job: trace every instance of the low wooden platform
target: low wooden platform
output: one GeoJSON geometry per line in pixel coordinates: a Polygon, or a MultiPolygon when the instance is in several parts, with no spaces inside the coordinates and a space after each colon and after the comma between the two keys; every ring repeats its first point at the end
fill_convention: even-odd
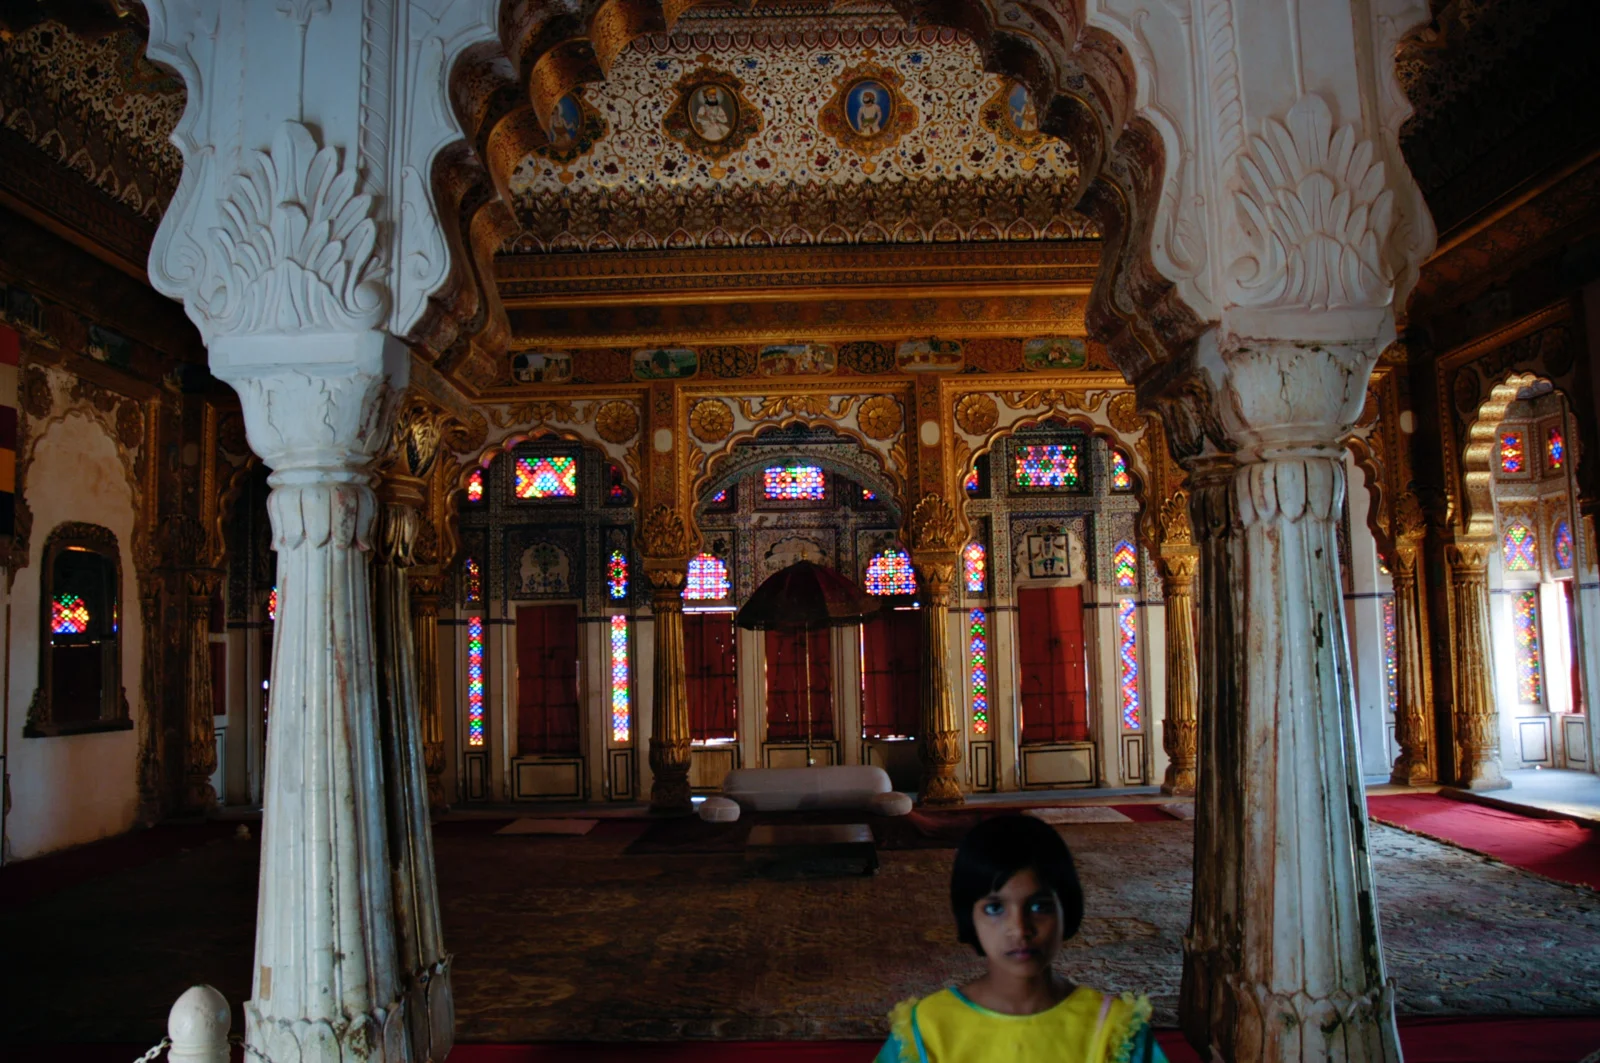
{"type": "Polygon", "coordinates": [[[879,864],[873,833],[867,824],[801,825],[774,825],[762,824],[751,829],[745,848],[746,864],[754,872],[775,878],[829,877],[852,874],[871,875],[877,871],[879,864]]]}

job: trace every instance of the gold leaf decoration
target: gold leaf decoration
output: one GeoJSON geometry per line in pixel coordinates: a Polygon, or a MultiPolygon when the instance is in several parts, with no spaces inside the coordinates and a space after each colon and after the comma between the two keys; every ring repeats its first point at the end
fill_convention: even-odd
{"type": "Polygon", "coordinates": [[[703,399],[695,404],[690,413],[689,426],[695,437],[708,444],[713,444],[721,441],[727,437],[733,429],[734,421],[733,413],[726,403],[718,399],[703,399]]]}
{"type": "Polygon", "coordinates": [[[822,394],[800,393],[765,398],[757,405],[749,399],[740,399],[740,410],[747,420],[754,421],[778,418],[788,414],[795,414],[814,417],[825,417],[835,420],[843,419],[854,405],[855,399],[851,396],[840,396],[836,405],[832,397],[822,394]]]}
{"type": "Polygon", "coordinates": [[[1122,392],[1113,397],[1107,411],[1108,418],[1113,428],[1120,432],[1130,434],[1138,431],[1144,427],[1145,418],[1138,410],[1136,396],[1131,392],[1122,392]]]}
{"type": "Polygon", "coordinates": [[[919,501],[912,513],[910,525],[910,538],[913,551],[937,551],[956,550],[960,546],[955,513],[949,503],[936,493],[930,492],[919,501]]]}
{"type": "Polygon", "coordinates": [[[524,402],[507,408],[497,408],[492,411],[493,420],[500,428],[524,427],[552,422],[579,423],[583,419],[574,403],[568,400],[524,402]]]}
{"type": "Polygon", "coordinates": [[[1057,410],[1068,413],[1075,412],[1092,412],[1098,409],[1104,400],[1105,392],[1084,390],[1051,388],[1001,393],[1001,397],[1008,407],[1018,411],[1057,410]]]}
{"type": "Polygon", "coordinates": [[[642,522],[640,532],[640,547],[643,558],[654,560],[674,560],[684,557],[688,548],[688,534],[682,517],[668,505],[660,504],[649,511],[642,522]]]}
{"type": "Polygon", "coordinates": [[[1165,501],[1161,507],[1160,516],[1164,545],[1191,545],[1193,540],[1189,512],[1189,497],[1187,491],[1180,489],[1165,501]]]}
{"type": "Polygon", "coordinates": [[[986,394],[976,393],[963,396],[958,402],[955,409],[955,418],[960,428],[969,435],[985,436],[995,428],[998,422],[998,407],[993,398],[986,394]]]}
{"type": "Polygon", "coordinates": [[[639,414],[632,404],[621,401],[610,401],[601,406],[596,415],[596,430],[602,439],[613,444],[622,444],[635,436],[639,427],[639,414]]]}
{"type": "Polygon", "coordinates": [[[882,395],[874,395],[864,400],[858,413],[858,422],[862,432],[869,438],[879,441],[886,440],[900,431],[904,423],[904,415],[900,403],[890,396],[882,395]]]}

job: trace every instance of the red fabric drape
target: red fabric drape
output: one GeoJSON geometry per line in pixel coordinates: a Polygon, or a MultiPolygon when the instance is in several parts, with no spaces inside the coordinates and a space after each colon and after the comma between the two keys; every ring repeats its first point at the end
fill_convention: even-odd
{"type": "Polygon", "coordinates": [[[573,755],[579,751],[579,707],[577,687],[578,629],[576,605],[518,606],[516,620],[518,707],[518,753],[523,756],[540,754],[573,755]]]}
{"type": "Polygon", "coordinates": [[[684,620],[687,695],[691,738],[696,741],[735,738],[737,722],[737,693],[736,640],[733,613],[685,613],[684,620]]]}
{"type": "MultiPolygon", "coordinates": [[[[766,651],[767,709],[768,741],[803,741],[808,737],[805,716],[806,704],[804,685],[806,671],[805,634],[798,632],[768,630],[765,634],[766,651]]],[[[834,734],[831,695],[831,636],[829,628],[810,631],[811,723],[810,735],[813,740],[832,740],[834,734]]]]}
{"type": "Polygon", "coordinates": [[[1023,743],[1047,743],[1085,741],[1089,738],[1082,595],[1079,587],[1024,588],[1018,594],[1021,656],[1021,705],[1023,743]]]}
{"type": "Polygon", "coordinates": [[[887,610],[863,626],[864,653],[863,670],[863,736],[867,738],[914,737],[919,733],[920,715],[921,660],[924,640],[922,614],[915,610],[887,610]]]}

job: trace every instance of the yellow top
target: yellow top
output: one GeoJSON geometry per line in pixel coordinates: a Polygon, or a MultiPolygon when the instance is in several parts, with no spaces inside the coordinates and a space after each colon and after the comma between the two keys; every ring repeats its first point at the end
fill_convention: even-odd
{"type": "Polygon", "coordinates": [[[1127,994],[1115,997],[1080,986],[1054,1007],[1032,1015],[1009,1015],[978,1006],[956,989],[946,989],[918,1001],[904,1001],[891,1012],[891,1036],[877,1057],[877,1063],[1165,1063],[1149,1031],[1150,1005],[1146,997],[1127,994]]]}

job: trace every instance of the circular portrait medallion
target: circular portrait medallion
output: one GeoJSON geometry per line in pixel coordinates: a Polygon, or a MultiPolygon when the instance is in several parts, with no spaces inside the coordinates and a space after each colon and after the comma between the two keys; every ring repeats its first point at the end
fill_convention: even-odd
{"type": "Polygon", "coordinates": [[[857,135],[866,138],[879,136],[889,128],[894,104],[892,94],[880,81],[871,78],[858,81],[851,86],[846,95],[845,102],[846,120],[857,135]]]}
{"type": "Polygon", "coordinates": [[[710,144],[717,144],[727,139],[738,126],[738,104],[733,94],[724,87],[714,84],[708,84],[695,87],[689,95],[685,105],[687,121],[697,135],[710,144]]]}

